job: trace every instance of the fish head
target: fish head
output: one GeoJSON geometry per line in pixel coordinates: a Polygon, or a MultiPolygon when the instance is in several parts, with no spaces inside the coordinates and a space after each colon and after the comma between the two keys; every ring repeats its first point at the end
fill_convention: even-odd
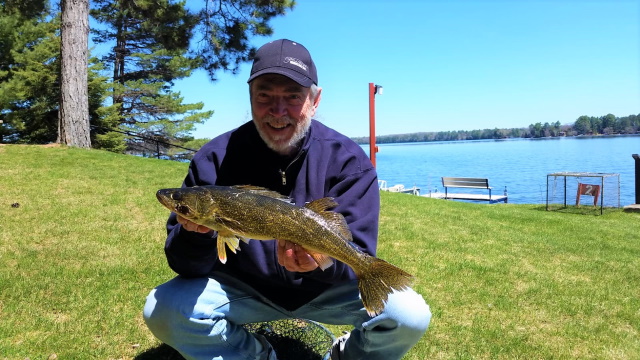
{"type": "Polygon", "coordinates": [[[210,193],[203,188],[199,187],[191,187],[187,188],[183,188],[161,189],[157,191],[156,196],[159,202],[168,209],[178,215],[198,224],[203,224],[203,220],[215,216],[216,210],[216,205],[213,201],[210,193]]]}

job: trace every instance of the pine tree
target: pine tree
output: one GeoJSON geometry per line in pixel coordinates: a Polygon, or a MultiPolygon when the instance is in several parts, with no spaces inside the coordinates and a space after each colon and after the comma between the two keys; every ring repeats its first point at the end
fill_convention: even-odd
{"type": "Polygon", "coordinates": [[[197,51],[197,56],[203,60],[202,67],[208,72],[211,79],[215,80],[217,72],[221,70],[229,71],[233,73],[237,72],[241,64],[250,60],[254,54],[256,49],[249,45],[250,36],[267,36],[272,34],[273,30],[268,23],[272,18],[283,15],[295,6],[295,0],[203,0],[206,5],[199,13],[200,20],[196,33],[201,39],[195,43],[204,44],[197,51]]]}
{"type": "Polygon", "coordinates": [[[55,141],[57,132],[57,116],[59,95],[58,86],[59,60],[59,39],[56,33],[60,23],[46,11],[32,17],[28,17],[8,6],[0,6],[0,77],[0,118],[3,122],[0,131],[4,142],[25,143],[46,143],[55,141]]]}
{"type": "MultiPolygon", "coordinates": [[[[58,114],[60,94],[60,39],[59,35],[60,23],[59,13],[52,12],[47,8],[37,16],[29,18],[12,8],[0,6],[0,118],[4,123],[0,128],[0,133],[4,142],[17,143],[48,143],[56,141],[58,130],[58,114]]],[[[109,121],[109,108],[100,109],[104,101],[105,87],[105,78],[99,76],[100,65],[94,57],[89,64],[89,111],[91,124],[102,125],[109,121]]],[[[98,147],[117,148],[113,143],[103,141],[97,143],[98,147]]],[[[98,135],[92,132],[92,143],[98,135]]]]}
{"type": "MultiPolygon", "coordinates": [[[[200,66],[200,61],[196,58],[187,56],[189,40],[196,20],[195,16],[186,10],[183,3],[171,3],[165,0],[141,0],[137,1],[123,0],[113,1],[101,0],[94,2],[92,16],[107,27],[94,32],[94,42],[99,43],[114,43],[111,53],[103,57],[103,61],[110,64],[113,71],[112,94],[112,106],[118,110],[118,120],[112,123],[113,128],[132,132],[164,142],[175,143],[194,129],[195,125],[204,122],[213,112],[199,112],[203,107],[203,103],[183,104],[183,99],[179,93],[171,91],[173,81],[189,76],[193,70],[200,66]]],[[[136,138],[128,138],[128,148],[135,150],[136,138]]]]}

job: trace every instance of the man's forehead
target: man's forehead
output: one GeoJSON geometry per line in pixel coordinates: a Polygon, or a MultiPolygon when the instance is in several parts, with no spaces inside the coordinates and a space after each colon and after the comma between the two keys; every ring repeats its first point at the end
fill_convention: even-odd
{"type": "Polygon", "coordinates": [[[304,92],[306,88],[302,86],[288,77],[276,74],[266,74],[259,77],[252,81],[256,89],[261,90],[271,90],[277,87],[280,88],[284,88],[283,90],[287,92],[304,92]]]}

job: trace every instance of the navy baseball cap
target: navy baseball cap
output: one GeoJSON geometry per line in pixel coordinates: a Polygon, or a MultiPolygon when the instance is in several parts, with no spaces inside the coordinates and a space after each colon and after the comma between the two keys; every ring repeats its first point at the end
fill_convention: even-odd
{"type": "Polygon", "coordinates": [[[281,39],[267,43],[258,49],[253,60],[253,64],[248,82],[250,82],[260,75],[269,74],[279,74],[288,77],[304,87],[309,87],[313,84],[318,84],[317,74],[315,65],[308,50],[301,44],[285,39],[281,39]]]}

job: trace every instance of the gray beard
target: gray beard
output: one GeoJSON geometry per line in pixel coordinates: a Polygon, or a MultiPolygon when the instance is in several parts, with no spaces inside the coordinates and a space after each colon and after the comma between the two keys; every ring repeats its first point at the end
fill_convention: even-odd
{"type": "MultiPolygon", "coordinates": [[[[266,134],[264,134],[259,126],[256,127],[261,138],[270,149],[279,154],[284,155],[292,155],[300,146],[302,141],[309,131],[311,121],[310,117],[307,117],[302,125],[286,143],[271,140],[266,134]]],[[[276,120],[276,118],[271,116],[267,116],[260,120],[276,120]]],[[[288,123],[292,123],[288,117],[282,118],[281,119],[288,123]]]]}

